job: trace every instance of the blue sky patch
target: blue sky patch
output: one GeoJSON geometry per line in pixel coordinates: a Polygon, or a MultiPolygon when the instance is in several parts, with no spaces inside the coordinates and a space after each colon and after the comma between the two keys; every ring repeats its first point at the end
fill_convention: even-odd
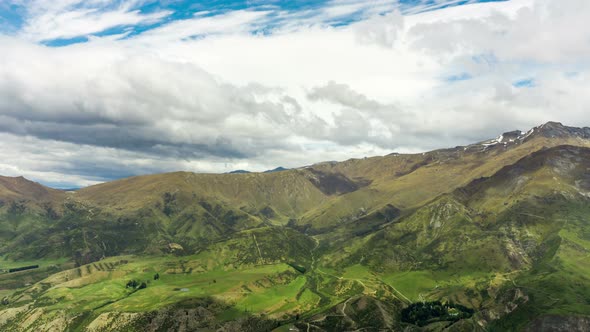
{"type": "Polygon", "coordinates": [[[463,72],[465,73],[463,73],[458,74],[449,76],[445,78],[445,81],[450,82],[455,82],[469,80],[473,78],[473,77],[471,74],[463,72]]]}
{"type": "Polygon", "coordinates": [[[12,4],[4,3],[0,2],[0,33],[11,33],[16,31],[22,27],[22,26],[26,11],[24,7],[12,4]]]}
{"type": "Polygon", "coordinates": [[[512,83],[513,86],[519,88],[530,88],[535,86],[535,80],[531,78],[528,78],[524,79],[518,80],[512,83]]]}

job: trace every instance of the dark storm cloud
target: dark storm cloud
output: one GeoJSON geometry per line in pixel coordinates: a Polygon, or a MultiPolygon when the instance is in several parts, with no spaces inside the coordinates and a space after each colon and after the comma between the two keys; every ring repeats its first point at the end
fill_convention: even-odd
{"type": "Polygon", "coordinates": [[[130,125],[126,126],[122,124],[90,124],[86,123],[80,124],[34,121],[0,116],[0,131],[20,135],[29,135],[39,138],[102,147],[121,149],[177,158],[203,158],[211,156],[230,158],[245,158],[249,155],[234,148],[230,139],[220,136],[207,143],[196,143],[174,142],[168,141],[166,135],[151,127],[145,127],[130,125]]]}

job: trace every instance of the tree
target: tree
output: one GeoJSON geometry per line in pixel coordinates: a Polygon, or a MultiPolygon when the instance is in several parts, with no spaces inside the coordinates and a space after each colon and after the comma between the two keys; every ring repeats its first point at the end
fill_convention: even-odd
{"type": "Polygon", "coordinates": [[[142,282],[138,289],[143,289],[147,288],[147,286],[146,282],[142,282]]]}
{"type": "Polygon", "coordinates": [[[159,273],[156,273],[154,276],[154,280],[159,280],[160,276],[159,277],[159,273]]]}
{"type": "Polygon", "coordinates": [[[133,288],[133,289],[137,288],[138,284],[139,283],[135,280],[133,280],[129,281],[126,285],[126,288],[133,288]]]}

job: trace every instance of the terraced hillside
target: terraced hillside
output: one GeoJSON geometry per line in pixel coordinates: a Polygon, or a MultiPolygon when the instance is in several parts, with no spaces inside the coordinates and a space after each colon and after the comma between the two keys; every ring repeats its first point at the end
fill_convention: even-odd
{"type": "Polygon", "coordinates": [[[328,163],[270,173],[198,174],[182,172],[135,177],[85,188],[75,192],[60,192],[23,179],[0,178],[0,269],[39,265],[29,270],[0,274],[0,329],[15,331],[147,331],[178,330],[262,331],[266,330],[345,331],[364,330],[496,331],[543,330],[543,326],[565,331],[588,325],[590,289],[588,256],[590,245],[590,128],[575,128],[549,122],[526,132],[509,132],[490,140],[467,146],[412,155],[393,155],[328,163]]]}

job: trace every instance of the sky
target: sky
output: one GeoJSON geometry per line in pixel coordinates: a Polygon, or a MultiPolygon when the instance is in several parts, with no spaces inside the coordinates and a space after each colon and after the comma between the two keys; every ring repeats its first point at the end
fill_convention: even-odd
{"type": "Polygon", "coordinates": [[[412,153],[475,143],[515,129],[526,130],[551,120],[574,126],[590,126],[590,32],[587,22],[590,12],[590,0],[515,0],[499,1],[453,0],[332,0],[314,1],[206,0],[197,2],[181,0],[0,0],[0,176],[22,176],[58,188],[81,187],[134,175],[176,171],[219,173],[242,169],[258,172],[280,166],[291,168],[327,161],[397,153],[412,153]]]}

